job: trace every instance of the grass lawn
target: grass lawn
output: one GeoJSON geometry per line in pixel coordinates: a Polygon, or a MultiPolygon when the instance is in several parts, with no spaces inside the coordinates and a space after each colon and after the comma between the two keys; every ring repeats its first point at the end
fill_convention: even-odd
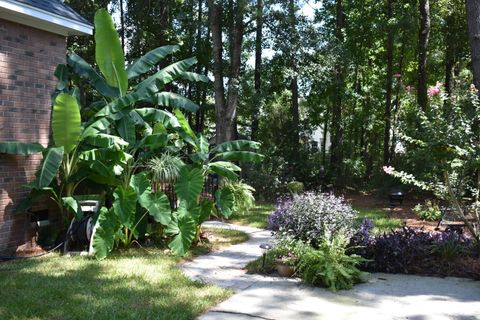
{"type": "Polygon", "coordinates": [[[395,218],[391,217],[388,213],[381,209],[361,208],[354,208],[359,212],[359,216],[361,219],[368,218],[372,220],[374,224],[375,228],[373,229],[373,233],[377,234],[385,232],[389,232],[390,230],[398,228],[402,225],[402,220],[395,218]]]}
{"type": "Polygon", "coordinates": [[[267,227],[267,219],[270,214],[275,210],[275,206],[272,204],[263,204],[257,203],[254,208],[245,213],[236,213],[230,218],[228,222],[264,229],[267,227]]]}
{"type": "MultiPolygon", "coordinates": [[[[2,286],[0,293],[0,319],[193,319],[198,315],[231,295],[232,291],[218,287],[192,282],[178,269],[180,258],[166,254],[160,249],[147,248],[148,252],[142,249],[132,249],[128,251],[113,254],[101,263],[90,257],[72,257],[53,255],[32,259],[4,263],[0,263],[0,282],[2,286]]],[[[200,248],[194,249],[190,255],[202,253],[246,240],[247,236],[241,232],[228,230],[205,229],[213,236],[210,242],[204,241],[200,248]]]]}

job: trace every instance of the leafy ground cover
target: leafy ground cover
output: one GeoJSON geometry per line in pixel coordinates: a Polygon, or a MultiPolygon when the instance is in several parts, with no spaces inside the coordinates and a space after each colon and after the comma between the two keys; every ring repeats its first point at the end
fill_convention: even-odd
{"type": "MultiPolygon", "coordinates": [[[[212,306],[229,297],[233,292],[215,286],[197,283],[190,280],[179,271],[178,264],[183,260],[173,255],[164,253],[162,249],[145,248],[118,252],[100,263],[94,259],[86,257],[46,256],[41,258],[4,263],[0,264],[0,279],[3,289],[0,293],[0,319],[192,319],[212,306]]],[[[190,257],[247,240],[249,236],[238,231],[230,230],[204,229],[203,233],[208,236],[208,240],[204,239],[201,245],[189,252],[190,257]]]]}
{"type": "Polygon", "coordinates": [[[275,210],[275,206],[273,204],[265,203],[257,203],[255,207],[246,212],[235,213],[230,219],[229,222],[263,229],[267,227],[267,220],[269,215],[275,210]]]}

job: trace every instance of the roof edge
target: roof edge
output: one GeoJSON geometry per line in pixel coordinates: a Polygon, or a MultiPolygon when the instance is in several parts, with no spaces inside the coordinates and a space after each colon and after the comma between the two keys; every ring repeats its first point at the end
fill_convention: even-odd
{"type": "Polygon", "coordinates": [[[69,18],[53,13],[22,3],[11,0],[0,0],[0,10],[9,12],[11,15],[2,16],[3,19],[12,21],[47,31],[67,36],[68,35],[93,35],[93,25],[69,18]]]}

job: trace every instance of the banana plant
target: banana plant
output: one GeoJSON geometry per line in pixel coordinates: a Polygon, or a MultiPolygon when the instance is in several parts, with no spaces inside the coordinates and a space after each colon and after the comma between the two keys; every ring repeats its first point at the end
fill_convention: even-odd
{"type": "MultiPolygon", "coordinates": [[[[151,103],[158,106],[183,108],[188,111],[195,112],[199,107],[190,100],[176,93],[164,91],[165,86],[176,80],[181,79],[191,81],[209,82],[208,77],[188,71],[197,62],[197,58],[190,58],[176,62],[148,76],[161,60],[167,56],[176,52],[180,49],[177,45],[162,46],[152,50],[132,63],[126,66],[124,54],[112,18],[105,9],[101,9],[96,12],[94,20],[95,28],[95,59],[100,73],[92,66],[75,53],[68,54],[67,63],[77,75],[84,79],[103,97],[104,103],[96,103],[103,106],[96,112],[89,122],[93,122],[102,117],[106,117],[114,121],[120,121],[124,118],[138,119],[139,117],[134,108],[135,103],[142,101],[151,103]]],[[[132,127],[130,122],[126,119],[123,124],[132,127]]]]}
{"type": "Polygon", "coordinates": [[[35,153],[43,152],[43,158],[34,181],[27,186],[32,190],[31,196],[18,209],[25,209],[31,206],[31,201],[46,193],[57,204],[63,220],[68,219],[70,211],[78,218],[82,217],[80,207],[74,197],[75,191],[79,184],[88,177],[88,173],[80,169],[91,165],[95,167],[102,167],[114,174],[116,164],[110,165],[100,159],[86,159],[91,161],[86,165],[84,154],[97,154],[117,151],[121,152],[129,144],[118,137],[105,133],[104,127],[96,123],[86,127],[82,126],[80,114],[80,107],[76,98],[68,93],[61,93],[56,96],[52,110],[52,122],[51,120],[53,142],[49,148],[44,148],[36,144],[16,142],[0,142],[0,152],[12,154],[22,154],[26,155],[35,153]]]}

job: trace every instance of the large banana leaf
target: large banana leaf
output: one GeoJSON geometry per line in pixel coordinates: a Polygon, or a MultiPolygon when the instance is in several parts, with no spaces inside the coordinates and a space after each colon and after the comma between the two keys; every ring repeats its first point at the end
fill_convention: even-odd
{"type": "Polygon", "coordinates": [[[109,210],[104,207],[102,207],[99,212],[99,215],[96,222],[94,229],[92,243],[93,248],[96,259],[100,260],[105,259],[114,246],[115,234],[118,228],[118,224],[116,220],[115,213],[113,212],[113,208],[109,210]]]}
{"type": "Polygon", "coordinates": [[[100,133],[105,133],[108,129],[111,123],[111,120],[107,118],[100,118],[89,125],[83,130],[82,134],[81,139],[83,139],[90,136],[94,136],[100,133]]]}
{"type": "Polygon", "coordinates": [[[191,128],[188,121],[184,115],[179,109],[175,109],[174,113],[179,123],[181,128],[179,131],[180,136],[188,143],[192,145],[196,148],[200,147],[199,146],[198,140],[196,135],[194,131],[191,128]]]}
{"type": "Polygon", "coordinates": [[[61,164],[63,159],[64,151],[64,147],[60,147],[56,148],[51,148],[46,150],[41,164],[36,174],[36,180],[34,183],[34,187],[38,189],[48,187],[52,181],[57,175],[61,164]]]}
{"type": "Polygon", "coordinates": [[[210,155],[209,152],[209,143],[207,138],[200,134],[198,138],[198,143],[195,147],[195,153],[191,153],[189,156],[192,161],[196,163],[198,162],[202,162],[202,163],[208,160],[210,155]]]}
{"type": "Polygon", "coordinates": [[[77,145],[79,141],[81,133],[81,122],[80,109],[76,98],[68,94],[62,93],[57,96],[53,107],[52,120],[52,125],[53,137],[56,147],[63,147],[65,152],[68,153],[72,151],[77,145]]]}
{"type": "Polygon", "coordinates": [[[136,109],[136,112],[147,122],[158,122],[163,124],[167,128],[171,128],[176,129],[181,128],[177,118],[174,115],[167,111],[153,108],[142,108],[140,109],[136,109]]]}
{"type": "Polygon", "coordinates": [[[235,180],[238,179],[238,175],[234,172],[237,171],[241,171],[241,168],[237,166],[230,162],[218,161],[217,162],[213,162],[208,164],[208,168],[220,176],[225,177],[231,180],[235,180]]]}
{"type": "Polygon", "coordinates": [[[74,72],[82,78],[86,80],[103,96],[110,98],[115,98],[119,96],[119,89],[109,86],[104,78],[95,71],[95,69],[82,58],[73,52],[67,56],[67,63],[73,68],[74,72]]]}
{"type": "Polygon", "coordinates": [[[102,73],[106,79],[109,85],[120,89],[121,95],[124,95],[128,89],[128,77],[125,68],[125,60],[122,47],[112,19],[107,10],[105,9],[98,9],[94,17],[95,31],[95,41],[96,45],[95,50],[96,61],[102,73]]]}
{"type": "Polygon", "coordinates": [[[163,59],[168,55],[179,51],[180,47],[177,45],[169,45],[165,46],[159,47],[148,52],[140,58],[133,63],[127,67],[127,74],[129,79],[134,78],[148,71],[155,66],[163,59]]]}
{"type": "Polygon", "coordinates": [[[126,148],[129,144],[128,142],[117,136],[100,133],[94,136],[90,136],[85,139],[85,142],[89,143],[91,145],[102,148],[111,148],[115,150],[122,150],[126,148]]]}
{"type": "Polygon", "coordinates": [[[169,138],[169,135],[165,133],[161,133],[157,134],[154,134],[147,136],[144,138],[142,140],[139,144],[139,147],[145,148],[154,149],[166,146],[167,143],[169,138]]]}
{"type": "Polygon", "coordinates": [[[122,225],[128,228],[132,227],[134,223],[135,212],[137,200],[137,194],[134,189],[130,185],[126,188],[120,186],[115,189],[113,194],[115,199],[113,203],[113,207],[116,215],[118,219],[122,225]]]}
{"type": "Polygon", "coordinates": [[[69,75],[67,66],[64,64],[58,64],[55,70],[54,74],[58,80],[56,86],[56,90],[60,91],[64,91],[68,86],[68,81],[69,75]]]}
{"type": "Polygon", "coordinates": [[[117,121],[117,123],[116,128],[120,137],[121,137],[131,145],[135,144],[136,140],[135,124],[134,120],[130,117],[124,117],[117,121]]]}
{"type": "Polygon", "coordinates": [[[0,153],[10,154],[17,155],[29,155],[42,152],[44,148],[41,144],[37,143],[12,142],[0,142],[0,153]]]}
{"type": "MultiPolygon", "coordinates": [[[[134,104],[142,99],[136,92],[133,92],[116,99],[108,104],[95,114],[94,118],[108,117],[112,120],[118,120],[122,118],[125,114],[119,112],[129,107],[132,107],[134,104]]],[[[143,97],[147,98],[148,96],[143,97]]]]}
{"type": "Polygon", "coordinates": [[[190,58],[172,64],[159,71],[153,75],[149,77],[139,84],[136,91],[140,96],[145,97],[160,91],[163,86],[167,84],[181,76],[181,74],[187,70],[197,62],[197,58],[190,58]]]}
{"type": "Polygon", "coordinates": [[[209,152],[210,147],[208,139],[203,135],[201,134],[199,134],[199,150],[201,153],[208,154],[209,152]]]}
{"type": "Polygon", "coordinates": [[[121,150],[105,149],[91,149],[80,153],[79,158],[86,161],[91,163],[105,161],[126,164],[131,158],[132,160],[132,155],[129,154],[121,150]]]}
{"type": "Polygon", "coordinates": [[[233,213],[233,209],[235,202],[235,200],[233,192],[228,188],[223,188],[216,191],[215,196],[215,200],[218,208],[220,212],[224,217],[228,219],[233,213]]]}
{"type": "Polygon", "coordinates": [[[264,159],[264,155],[249,151],[228,151],[230,152],[225,152],[219,153],[217,154],[220,159],[230,161],[254,162],[260,162],[264,159]]]}
{"type": "Polygon", "coordinates": [[[196,224],[194,218],[189,214],[185,205],[181,205],[178,209],[178,212],[173,215],[173,218],[166,230],[166,234],[174,236],[173,240],[169,243],[169,247],[176,255],[180,256],[184,256],[187,252],[191,245],[195,237],[196,231],[196,224]]]}
{"type": "Polygon", "coordinates": [[[190,168],[187,166],[183,166],[180,170],[179,176],[175,185],[175,191],[180,199],[185,201],[189,204],[196,203],[198,197],[203,189],[203,185],[204,179],[202,170],[197,168],[190,168]]]}
{"type": "Polygon", "coordinates": [[[246,151],[257,150],[260,148],[261,144],[257,142],[248,140],[235,140],[233,141],[228,141],[220,144],[213,149],[212,152],[219,152],[240,151],[246,151]]]}
{"type": "Polygon", "coordinates": [[[156,94],[152,97],[152,101],[156,104],[160,106],[167,107],[181,108],[191,112],[195,112],[198,111],[199,107],[196,103],[178,94],[171,92],[161,92],[156,94]]]}
{"type": "Polygon", "coordinates": [[[207,76],[200,74],[192,72],[185,72],[181,74],[180,78],[181,78],[188,81],[195,82],[200,82],[209,83],[210,81],[210,80],[207,76]]]}

